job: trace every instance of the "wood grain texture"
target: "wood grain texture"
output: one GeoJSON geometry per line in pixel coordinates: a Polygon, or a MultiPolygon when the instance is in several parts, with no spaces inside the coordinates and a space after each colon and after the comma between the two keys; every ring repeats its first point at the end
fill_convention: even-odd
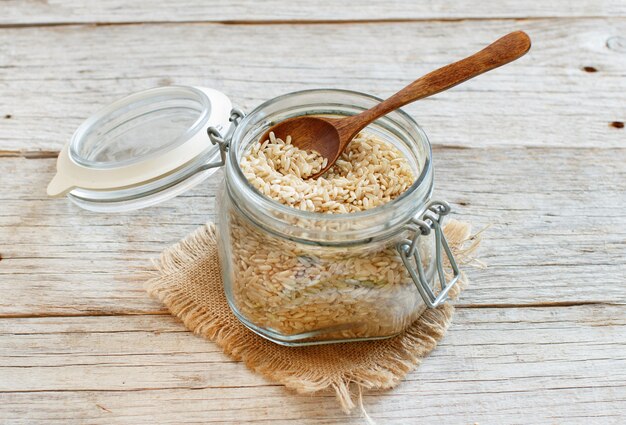
{"type": "Polygon", "coordinates": [[[623,99],[624,86],[626,19],[607,19],[503,21],[499,20],[447,22],[391,23],[387,24],[226,26],[209,24],[183,24],[0,29],[0,71],[0,151],[9,154],[58,151],[82,121],[109,102],[139,90],[165,84],[206,85],[227,93],[235,103],[248,111],[274,96],[297,90],[328,87],[356,90],[386,97],[419,75],[480,49],[496,37],[516,29],[526,30],[533,40],[533,49],[524,58],[437,96],[406,106],[406,110],[423,125],[434,144],[470,147],[503,146],[623,147],[626,131],[610,123],[626,121],[626,103],[623,99]],[[584,67],[593,67],[598,72],[586,72],[584,67]]]}
{"type": "Polygon", "coordinates": [[[340,412],[332,395],[298,396],[259,377],[223,355],[216,346],[190,334],[142,291],[142,284],[151,271],[151,261],[163,249],[214,216],[216,179],[162,205],[131,213],[105,215],[82,211],[63,199],[51,200],[44,195],[59,150],[86,117],[116,98],[153,86],[171,84],[204,85],[221,89],[247,111],[273,96],[298,89],[329,87],[353,89],[385,97],[423,73],[480,48],[494,38],[518,28],[528,31],[534,42],[531,53],[519,61],[455,89],[406,108],[424,126],[435,147],[436,198],[452,201],[455,217],[487,229],[478,255],[487,268],[465,267],[473,283],[460,299],[455,322],[440,347],[394,391],[364,395],[365,407],[377,424],[623,424],[626,417],[626,286],[626,134],[622,124],[626,119],[626,3],[621,0],[500,2],[363,1],[346,3],[321,0],[316,2],[192,0],[169,2],[4,0],[0,6],[0,424],[122,424],[147,423],[364,424],[358,412],[349,417],[340,412]]]}
{"type": "MultiPolygon", "coordinates": [[[[136,316],[128,317],[14,319],[0,322],[0,414],[7,422],[86,423],[181,423],[244,423],[363,424],[358,414],[346,418],[340,411],[332,395],[298,396],[266,381],[225,356],[214,346],[184,331],[182,325],[169,316],[136,316]]],[[[554,308],[460,310],[449,333],[433,354],[394,391],[365,394],[364,401],[367,411],[378,424],[407,424],[418,418],[453,424],[489,423],[578,424],[598,423],[618,425],[626,413],[626,358],[622,348],[626,341],[626,322],[622,307],[598,306],[554,308]]]]}
{"type": "MultiPolygon", "coordinates": [[[[500,304],[522,305],[548,303],[626,303],[626,287],[622,284],[626,269],[626,172],[626,150],[520,149],[435,149],[436,197],[454,203],[454,217],[471,222],[477,230],[489,225],[479,255],[488,268],[466,267],[474,286],[461,299],[468,306],[500,304]]],[[[141,286],[152,266],[151,261],[166,246],[175,242],[212,217],[214,213],[214,195],[220,182],[216,178],[184,195],[152,208],[124,214],[100,214],[83,211],[63,199],[48,199],[45,194],[45,186],[54,173],[54,159],[6,158],[0,161],[0,183],[4,189],[0,194],[0,253],[4,259],[0,263],[0,315],[85,314],[130,314],[163,311],[159,304],[145,296],[141,286]]]]}
{"type": "Polygon", "coordinates": [[[591,0],[572,2],[561,0],[549,2],[534,0],[522,3],[512,0],[502,0],[495,2],[486,2],[478,0],[450,1],[406,0],[393,0],[382,2],[374,0],[361,0],[343,3],[330,0],[304,1],[270,0],[259,1],[249,0],[228,1],[224,0],[215,0],[208,2],[201,0],[184,0],[175,2],[151,1],[147,2],[114,0],[101,1],[59,0],[40,1],[36,0],[4,0],[0,23],[5,24],[95,23],[212,21],[217,22],[255,22],[299,20],[303,21],[320,20],[326,21],[436,19],[552,17],[603,17],[626,16],[626,5],[621,0],[591,0]]]}

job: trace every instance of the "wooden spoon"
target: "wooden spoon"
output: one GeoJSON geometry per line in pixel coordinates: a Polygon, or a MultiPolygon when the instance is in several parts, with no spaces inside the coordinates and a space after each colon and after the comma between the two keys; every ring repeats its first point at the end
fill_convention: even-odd
{"type": "Polygon", "coordinates": [[[525,54],[531,46],[531,41],[527,34],[521,31],[515,31],[499,39],[482,50],[464,59],[438,69],[418,79],[400,91],[374,107],[357,115],[341,118],[330,118],[319,116],[303,116],[290,118],[271,127],[259,141],[263,142],[268,139],[270,132],[274,132],[275,136],[284,140],[290,134],[294,146],[307,151],[315,150],[323,157],[328,159],[326,166],[309,178],[316,178],[329,169],[337,160],[352,139],[366,126],[377,119],[407,104],[446,90],[467,80],[517,59],[525,54]]]}

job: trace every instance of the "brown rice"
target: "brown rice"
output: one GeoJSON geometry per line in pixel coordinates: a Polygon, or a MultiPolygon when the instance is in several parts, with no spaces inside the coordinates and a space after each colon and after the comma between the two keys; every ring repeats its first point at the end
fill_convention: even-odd
{"type": "Polygon", "coordinates": [[[255,145],[244,157],[240,165],[247,179],[263,194],[286,205],[308,211],[328,213],[352,213],[377,207],[389,202],[404,192],[415,180],[414,174],[407,160],[397,148],[379,138],[362,133],[352,140],[347,149],[340,157],[333,167],[317,179],[307,179],[326,165],[326,159],[315,152],[307,152],[294,147],[289,136],[285,142],[270,133],[270,140],[255,145]]]}
{"type": "MultiPolygon", "coordinates": [[[[232,293],[236,308],[243,317],[254,325],[286,336],[310,334],[310,339],[334,339],[390,336],[398,333],[419,316],[425,308],[395,248],[396,244],[405,234],[359,248],[351,247],[317,247],[294,242],[263,231],[231,206],[230,211],[230,242],[232,249],[232,293]]],[[[362,133],[353,140],[346,151],[332,168],[317,180],[305,178],[320,170],[325,161],[317,154],[303,151],[293,146],[289,137],[284,141],[271,136],[271,140],[256,144],[246,154],[240,164],[245,176],[263,194],[283,204],[304,210],[327,213],[351,213],[381,206],[402,194],[415,180],[414,174],[407,160],[397,148],[375,136],[362,133]]],[[[429,244],[418,247],[426,264],[430,261],[429,244]]]]}

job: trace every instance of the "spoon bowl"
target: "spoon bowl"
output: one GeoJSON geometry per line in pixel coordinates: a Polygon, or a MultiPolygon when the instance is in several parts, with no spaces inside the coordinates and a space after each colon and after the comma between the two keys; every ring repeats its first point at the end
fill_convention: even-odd
{"type": "MultiPolygon", "coordinates": [[[[291,136],[292,144],[300,149],[307,151],[316,151],[323,157],[334,163],[341,153],[339,141],[340,135],[336,125],[342,119],[332,118],[328,118],[321,116],[302,116],[287,119],[277,124],[267,131],[260,140],[264,141],[269,139],[269,133],[273,132],[276,137],[286,140],[287,136],[291,136]]],[[[311,177],[316,177],[322,174],[321,172],[311,177]]],[[[331,167],[325,167],[325,171],[331,167]]]]}
{"type": "Polygon", "coordinates": [[[276,137],[286,140],[287,136],[291,136],[292,144],[303,150],[317,152],[328,161],[320,171],[308,178],[317,178],[329,169],[334,164],[353,138],[370,123],[394,110],[414,101],[427,97],[448,89],[472,78],[522,57],[530,49],[531,43],[527,34],[522,31],[515,31],[499,39],[482,50],[466,58],[433,71],[420,78],[379,104],[357,115],[340,118],[330,118],[319,116],[303,116],[290,118],[271,127],[260,140],[261,143],[268,139],[271,131],[276,137]]]}

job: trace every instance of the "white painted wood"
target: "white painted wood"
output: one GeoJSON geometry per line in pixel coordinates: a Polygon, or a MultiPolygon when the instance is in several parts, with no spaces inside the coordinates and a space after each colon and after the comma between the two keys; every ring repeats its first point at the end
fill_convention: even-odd
{"type": "MultiPolygon", "coordinates": [[[[489,225],[478,255],[487,268],[466,267],[473,283],[460,302],[471,305],[599,302],[626,303],[626,287],[622,284],[626,269],[626,188],[626,149],[435,149],[436,198],[453,202],[454,217],[471,222],[477,230],[489,225]]],[[[0,267],[0,315],[83,314],[113,314],[163,311],[160,305],[145,296],[141,285],[151,268],[151,262],[165,246],[175,242],[212,217],[215,209],[213,197],[220,182],[216,178],[186,194],[155,207],[124,214],[101,214],[84,211],[64,199],[51,200],[45,196],[45,186],[54,173],[54,159],[3,158],[0,162],[0,233],[0,253],[3,257],[0,267]]]]}
{"type": "MultiPolygon", "coordinates": [[[[180,323],[169,316],[131,316],[17,319],[0,321],[0,415],[7,423],[121,423],[290,423],[317,424],[364,423],[357,413],[348,419],[340,412],[332,395],[298,396],[266,381],[223,355],[216,346],[186,332],[180,323]]],[[[382,424],[402,424],[420,421],[455,424],[489,423],[578,424],[620,424],[626,414],[626,358],[622,347],[626,342],[626,322],[622,307],[597,305],[557,308],[492,309],[460,309],[448,334],[432,355],[395,390],[364,395],[365,408],[376,422],[382,424]]]]}
{"type": "Polygon", "coordinates": [[[601,16],[605,17],[626,16],[626,5],[621,0],[592,0],[572,2],[561,0],[549,2],[534,0],[522,3],[512,0],[501,0],[493,3],[475,0],[433,2],[426,0],[393,0],[382,2],[374,0],[361,0],[349,2],[340,2],[329,0],[306,1],[266,0],[262,1],[246,0],[233,1],[221,0],[204,1],[200,0],[186,0],[174,2],[109,0],[105,1],[54,0],[42,2],[35,0],[3,0],[3,13],[0,17],[0,24],[92,23],[175,21],[255,22],[259,21],[312,20],[338,21],[345,20],[379,20],[493,18],[564,17],[601,16]]]}
{"type": "Polygon", "coordinates": [[[0,29],[0,86],[0,151],[7,155],[20,151],[58,151],[84,119],[108,103],[133,92],[164,84],[202,85],[218,88],[246,111],[275,96],[296,90],[329,87],[346,88],[386,97],[428,71],[474,52],[512,29],[527,29],[534,42],[530,53],[518,61],[443,93],[405,107],[425,128],[434,144],[473,147],[498,146],[624,147],[626,130],[610,126],[611,121],[626,121],[626,103],[623,98],[624,86],[626,18],[612,19],[501,20],[329,25],[221,25],[210,24],[81,26],[0,29]],[[586,66],[594,67],[598,72],[584,72],[586,66]]]}

